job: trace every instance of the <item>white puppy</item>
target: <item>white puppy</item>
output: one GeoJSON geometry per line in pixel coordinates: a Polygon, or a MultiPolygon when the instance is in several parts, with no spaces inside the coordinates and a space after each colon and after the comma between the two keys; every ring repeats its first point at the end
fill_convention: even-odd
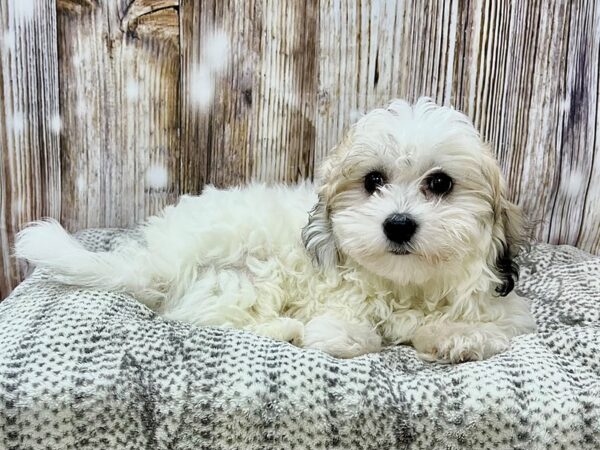
{"type": "Polygon", "coordinates": [[[18,234],[16,255],[48,269],[63,283],[126,292],[167,318],[205,325],[241,328],[344,358],[377,351],[383,346],[411,342],[423,358],[448,362],[483,359],[509,348],[509,338],[536,329],[526,301],[512,293],[517,268],[512,260],[521,245],[522,219],[518,209],[506,199],[499,167],[468,118],[455,110],[421,99],[414,105],[397,100],[386,109],[375,109],[358,121],[321,167],[321,183],[315,188],[310,182],[292,187],[256,185],[225,190],[207,187],[200,197],[187,196],[142,226],[143,242],[130,238],[111,252],[91,253],[53,221],[39,222],[18,234]]]}

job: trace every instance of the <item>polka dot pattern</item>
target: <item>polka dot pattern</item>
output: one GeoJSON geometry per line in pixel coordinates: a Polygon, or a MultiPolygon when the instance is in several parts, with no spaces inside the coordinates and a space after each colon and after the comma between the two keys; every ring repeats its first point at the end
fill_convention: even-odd
{"type": "MultiPolygon", "coordinates": [[[[59,285],[38,269],[0,305],[0,449],[336,449],[600,449],[600,259],[566,246],[537,245],[522,257],[522,274],[518,290],[530,299],[540,332],[515,339],[509,351],[482,362],[447,365],[420,361],[408,345],[349,360],[338,360],[317,351],[305,350],[240,331],[194,327],[187,324],[166,321],[126,295],[59,285]]],[[[101,250],[112,248],[122,232],[111,230],[88,230],[78,236],[90,249],[101,250]]]]}

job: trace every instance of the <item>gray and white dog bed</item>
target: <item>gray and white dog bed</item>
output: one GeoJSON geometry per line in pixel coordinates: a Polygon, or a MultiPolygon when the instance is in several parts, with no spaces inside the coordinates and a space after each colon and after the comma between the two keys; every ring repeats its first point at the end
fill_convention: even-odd
{"type": "MultiPolygon", "coordinates": [[[[240,331],[196,327],[164,320],[126,295],[54,284],[43,271],[36,271],[0,304],[0,449],[337,449],[600,449],[600,258],[566,246],[535,245],[522,259],[522,275],[517,290],[529,299],[540,331],[514,339],[511,350],[485,361],[451,365],[421,362],[411,347],[401,346],[350,360],[338,360],[317,351],[305,350],[240,331]]],[[[79,236],[92,250],[108,249],[119,234],[113,230],[86,231],[79,236]]]]}

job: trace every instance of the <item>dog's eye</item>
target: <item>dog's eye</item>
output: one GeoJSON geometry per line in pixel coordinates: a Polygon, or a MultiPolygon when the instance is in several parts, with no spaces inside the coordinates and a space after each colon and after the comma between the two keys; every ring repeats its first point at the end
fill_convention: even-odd
{"type": "Polygon", "coordinates": [[[452,178],[443,172],[437,172],[430,175],[426,180],[427,190],[436,195],[443,195],[448,193],[452,190],[453,184],[452,178]]]}
{"type": "Polygon", "coordinates": [[[385,176],[381,172],[377,171],[372,171],[367,174],[364,179],[364,186],[366,191],[370,194],[374,193],[376,190],[385,184],[385,176]]]}

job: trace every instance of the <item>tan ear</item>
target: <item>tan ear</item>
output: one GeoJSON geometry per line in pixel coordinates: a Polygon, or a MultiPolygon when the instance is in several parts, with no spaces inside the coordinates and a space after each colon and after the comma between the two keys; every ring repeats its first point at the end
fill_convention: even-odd
{"type": "Polygon", "coordinates": [[[313,258],[317,264],[327,269],[335,268],[339,260],[338,252],[326,203],[322,195],[319,195],[319,200],[310,213],[308,224],[302,229],[302,239],[306,249],[313,258]]]}
{"type": "Polygon", "coordinates": [[[519,274],[519,268],[515,258],[526,243],[525,232],[525,221],[521,208],[509,201],[506,194],[505,184],[496,160],[488,152],[484,173],[488,178],[491,188],[493,214],[492,245],[488,257],[488,264],[501,281],[496,288],[496,292],[501,296],[506,296],[513,290],[519,274]]]}
{"type": "Polygon", "coordinates": [[[342,148],[345,142],[343,142],[335,148],[334,148],[320,166],[318,176],[319,180],[318,195],[318,201],[310,213],[308,224],[302,229],[302,239],[305,247],[316,263],[325,268],[333,268],[340,262],[339,254],[333,231],[330,215],[330,202],[336,190],[336,181],[340,179],[342,148]]]}

